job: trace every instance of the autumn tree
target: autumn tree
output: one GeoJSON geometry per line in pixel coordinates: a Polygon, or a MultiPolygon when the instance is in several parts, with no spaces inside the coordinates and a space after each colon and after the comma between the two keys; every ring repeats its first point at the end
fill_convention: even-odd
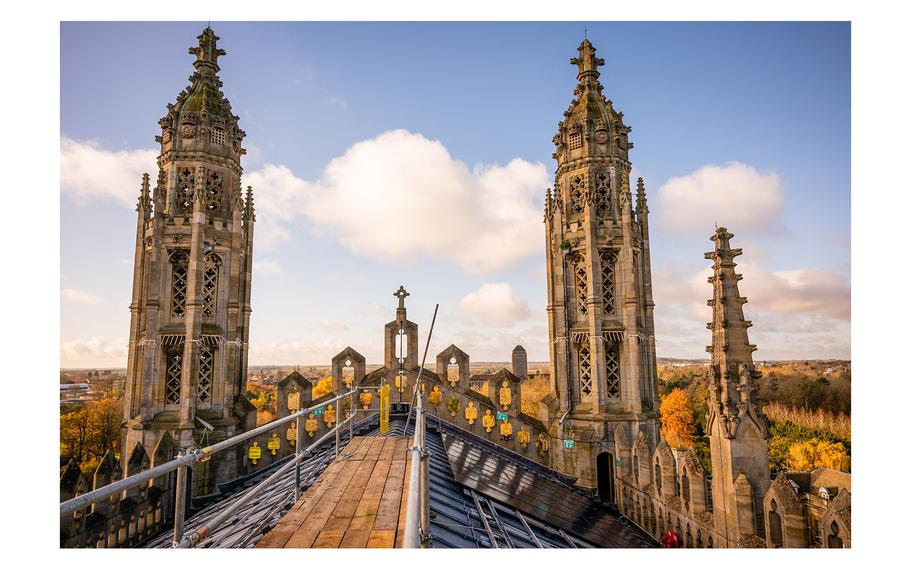
{"type": "Polygon", "coordinates": [[[318,383],[312,388],[312,396],[314,400],[329,393],[332,392],[332,376],[328,376],[318,381],[318,383]]]}
{"type": "Polygon", "coordinates": [[[686,391],[676,388],[664,397],[660,405],[661,423],[661,434],[673,448],[685,448],[693,446],[695,431],[695,420],[692,402],[686,391]]]}
{"type": "Polygon", "coordinates": [[[818,467],[825,467],[841,471],[850,472],[850,458],[843,444],[839,442],[833,442],[811,438],[813,439],[790,446],[787,458],[787,467],[792,471],[810,471],[818,467]]]}

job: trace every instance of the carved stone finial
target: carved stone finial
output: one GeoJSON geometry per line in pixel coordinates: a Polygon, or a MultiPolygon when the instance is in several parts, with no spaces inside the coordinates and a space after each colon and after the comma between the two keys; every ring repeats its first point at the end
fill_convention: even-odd
{"type": "Polygon", "coordinates": [[[137,211],[149,211],[151,204],[149,190],[150,189],[149,174],[147,173],[143,173],[139,199],[137,206],[137,211]]]}
{"type": "Polygon", "coordinates": [[[197,37],[198,45],[189,48],[188,52],[196,56],[196,60],[193,65],[199,72],[204,73],[210,71],[216,73],[220,70],[217,61],[218,57],[226,54],[225,50],[217,48],[217,41],[221,38],[217,37],[211,27],[206,27],[201,34],[197,37]]]}
{"type": "Polygon", "coordinates": [[[404,304],[405,298],[410,295],[402,285],[393,295],[398,298],[399,302],[398,309],[403,309],[405,308],[404,304]]]}

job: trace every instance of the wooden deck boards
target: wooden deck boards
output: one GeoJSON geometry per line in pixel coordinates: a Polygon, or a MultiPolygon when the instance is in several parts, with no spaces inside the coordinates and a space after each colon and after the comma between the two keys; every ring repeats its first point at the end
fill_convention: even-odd
{"type": "Polygon", "coordinates": [[[257,543],[259,548],[390,548],[403,545],[403,529],[407,498],[407,481],[409,473],[409,439],[404,437],[355,437],[342,451],[341,455],[326,469],[285,516],[257,543]]]}

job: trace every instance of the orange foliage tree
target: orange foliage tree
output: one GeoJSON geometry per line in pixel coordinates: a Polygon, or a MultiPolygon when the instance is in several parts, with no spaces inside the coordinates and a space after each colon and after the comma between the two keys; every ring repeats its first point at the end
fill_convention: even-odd
{"type": "Polygon", "coordinates": [[[665,397],[660,404],[661,424],[661,435],[666,439],[668,444],[675,448],[685,448],[690,447],[694,444],[695,426],[694,410],[691,400],[685,390],[676,388],[665,397]]]}

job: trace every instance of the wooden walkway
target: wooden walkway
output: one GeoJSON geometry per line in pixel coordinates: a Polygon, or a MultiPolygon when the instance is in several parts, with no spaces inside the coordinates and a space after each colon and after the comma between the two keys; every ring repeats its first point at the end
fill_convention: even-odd
{"type": "Polygon", "coordinates": [[[257,547],[262,548],[393,548],[402,546],[410,464],[408,448],[409,437],[354,437],[334,462],[326,469],[280,522],[260,540],[257,547]]]}

